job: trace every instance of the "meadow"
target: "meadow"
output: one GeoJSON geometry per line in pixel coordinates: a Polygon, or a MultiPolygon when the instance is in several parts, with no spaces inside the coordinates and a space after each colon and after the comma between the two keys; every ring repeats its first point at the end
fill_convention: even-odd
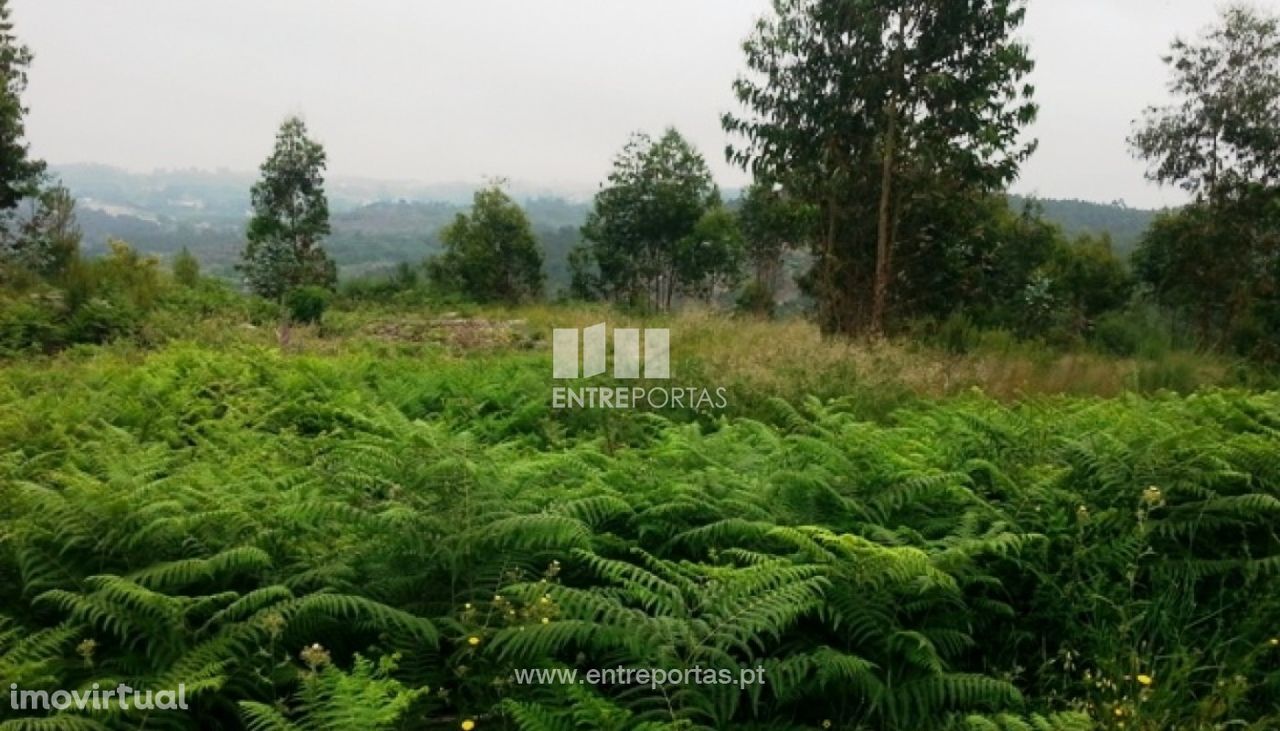
{"type": "Polygon", "coordinates": [[[987,343],[967,349],[825,340],[805,321],[759,321],[696,311],[643,321],[672,328],[674,377],[730,389],[725,411],[551,410],[550,328],[607,322],[619,326],[641,321],[601,306],[508,308],[358,307],[330,312],[322,325],[296,329],[282,348],[274,328],[239,315],[151,321],[136,339],[0,364],[0,675],[22,688],[184,687],[190,709],[4,714],[0,729],[972,729],[1270,729],[1280,726],[1280,400],[1229,362],[1186,354],[1151,361],[987,343]],[[513,675],[523,668],[764,668],[764,685],[520,684],[513,675]]]}

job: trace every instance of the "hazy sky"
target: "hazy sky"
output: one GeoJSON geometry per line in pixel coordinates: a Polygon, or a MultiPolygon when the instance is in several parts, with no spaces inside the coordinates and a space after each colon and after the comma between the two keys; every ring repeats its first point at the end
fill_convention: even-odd
{"type": "MultiPolygon", "coordinates": [[[[101,162],[139,171],[190,167],[253,170],[268,152],[279,120],[299,112],[328,150],[331,175],[477,183],[487,176],[574,187],[595,186],[630,131],[675,125],[703,150],[722,185],[740,185],[745,176],[723,162],[724,135],[718,117],[734,106],[729,85],[743,67],[740,45],[768,0],[13,0],[16,30],[37,54],[27,98],[31,111],[27,128],[34,152],[54,163],[101,162]]],[[[1143,165],[1130,159],[1124,139],[1143,106],[1163,100],[1166,75],[1159,58],[1175,34],[1193,34],[1212,20],[1219,3],[1209,0],[1032,0],[1024,36],[1032,43],[1041,116],[1033,131],[1041,146],[1014,189],[1043,195],[1151,205],[1181,200],[1177,192],[1144,183],[1143,165]]],[[[1280,0],[1255,0],[1255,4],[1280,12],[1280,0]]]]}

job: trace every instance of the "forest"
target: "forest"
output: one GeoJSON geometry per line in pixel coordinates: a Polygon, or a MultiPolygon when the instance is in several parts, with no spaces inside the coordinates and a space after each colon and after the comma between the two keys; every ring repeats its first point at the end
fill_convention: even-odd
{"type": "Polygon", "coordinates": [[[608,176],[584,204],[520,193],[501,178],[433,203],[331,193],[326,146],[301,114],[283,118],[258,173],[228,194],[225,177],[190,174],[172,186],[203,187],[226,207],[194,213],[107,169],[56,169],[30,152],[24,91],[36,56],[0,0],[0,683],[0,731],[229,730],[786,731],[1266,731],[1280,728],[1280,17],[1250,5],[1223,5],[1212,25],[1168,40],[1167,86],[1136,102],[1129,147],[1152,181],[1186,190],[1189,203],[1160,211],[1017,196],[1009,189],[1037,145],[1025,135],[1042,102],[1028,80],[1037,50],[1018,36],[1028,10],[1021,0],[774,0],[744,42],[724,150],[701,151],[676,128],[639,130],[619,145],[608,176]],[[638,392],[690,388],[723,394],[712,408],[692,401],[567,408],[551,394],[564,386],[638,392]],[[718,187],[707,161],[714,152],[753,177],[742,191],[718,187]],[[93,234],[127,223],[140,241],[93,234]],[[560,374],[565,341],[571,348],[573,381],[560,374]]]}

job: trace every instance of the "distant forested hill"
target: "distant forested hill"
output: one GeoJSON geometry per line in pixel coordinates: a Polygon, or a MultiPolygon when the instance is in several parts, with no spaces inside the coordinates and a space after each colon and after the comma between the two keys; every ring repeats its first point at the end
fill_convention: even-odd
{"type": "MultiPolygon", "coordinates": [[[[54,166],[54,171],[78,199],[77,215],[84,234],[84,247],[91,254],[104,252],[109,238],[121,238],[144,252],[170,256],[185,247],[197,255],[208,272],[232,277],[242,247],[253,175],[222,171],[159,171],[143,175],[101,165],[54,166]]],[[[437,233],[468,205],[474,186],[463,184],[425,184],[340,178],[329,181],[332,234],[326,244],[344,276],[350,277],[391,268],[399,262],[417,262],[441,249],[437,233]]],[[[567,281],[567,251],[577,242],[577,230],[587,214],[585,199],[573,201],[536,186],[514,184],[509,187],[528,212],[537,233],[548,252],[548,273],[553,282],[567,281]]]]}
{"type": "MultiPolygon", "coordinates": [[[[142,251],[168,257],[185,246],[199,257],[207,272],[231,276],[242,245],[253,175],[223,171],[160,171],[141,175],[98,164],[54,167],[79,201],[78,217],[85,236],[85,249],[91,253],[104,252],[109,237],[124,239],[142,251]]],[[[473,187],[465,184],[425,184],[337,178],[329,183],[333,233],[326,244],[345,278],[389,269],[399,262],[417,262],[441,249],[437,233],[468,205],[473,187]]],[[[568,282],[567,252],[574,246],[589,208],[585,191],[559,191],[514,183],[510,191],[524,205],[547,254],[547,274],[553,290],[568,282]]],[[[1128,254],[1156,212],[1077,200],[1029,199],[1012,195],[1015,207],[1033,203],[1069,234],[1110,232],[1118,254],[1128,254]]]]}
{"type": "Polygon", "coordinates": [[[1069,235],[1110,233],[1114,252],[1123,257],[1128,256],[1136,246],[1142,234],[1159,211],[1130,208],[1121,203],[1104,204],[1072,199],[1033,199],[1021,196],[1010,196],[1011,203],[1019,210],[1029,204],[1039,206],[1045,218],[1058,224],[1069,235]]]}

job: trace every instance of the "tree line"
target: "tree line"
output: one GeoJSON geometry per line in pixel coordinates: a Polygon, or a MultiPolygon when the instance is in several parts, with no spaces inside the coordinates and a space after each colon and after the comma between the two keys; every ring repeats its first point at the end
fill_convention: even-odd
{"type": "MultiPolygon", "coordinates": [[[[1143,306],[1195,336],[1197,344],[1280,358],[1280,89],[1280,21],[1249,6],[1229,6],[1201,37],[1175,40],[1167,57],[1172,104],[1147,109],[1128,140],[1136,156],[1151,163],[1148,178],[1192,192],[1194,202],[1158,217],[1128,263],[1115,255],[1106,236],[1066,237],[1032,206],[1013,208],[1004,193],[1036,146],[1022,134],[1037,115],[1031,50],[1014,36],[1027,11],[1019,0],[776,0],[743,45],[747,72],[733,86],[741,109],[723,117],[727,159],[752,174],[753,182],[736,200],[722,198],[703,155],[675,129],[633,135],[616,156],[569,258],[569,297],[661,312],[690,300],[726,303],[765,316],[775,309],[792,273],[814,319],[829,335],[875,337],[942,328],[947,321],[1065,340],[1117,335],[1124,313],[1143,306]]],[[[295,312],[315,310],[337,284],[337,268],[323,248],[330,217],[324,189],[325,151],[298,117],[284,121],[255,186],[240,270],[247,290],[295,312]]],[[[61,283],[76,303],[94,299],[87,265],[79,261],[73,199],[26,153],[21,96],[32,54],[14,35],[6,4],[0,0],[0,69],[6,81],[0,106],[0,207],[6,217],[0,253],[9,290],[40,281],[61,283]]],[[[441,232],[444,250],[421,270],[436,291],[471,300],[517,302],[546,297],[544,254],[524,212],[497,181],[477,192],[472,205],[441,232]]]]}

